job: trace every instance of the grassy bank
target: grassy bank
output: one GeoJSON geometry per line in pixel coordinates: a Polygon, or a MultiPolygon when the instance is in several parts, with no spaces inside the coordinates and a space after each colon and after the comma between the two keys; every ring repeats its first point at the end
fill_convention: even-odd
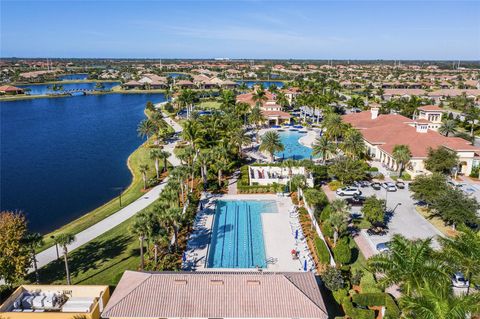
{"type": "MultiPolygon", "coordinates": [[[[145,164],[149,166],[148,176],[152,178],[155,174],[155,170],[153,160],[150,159],[150,148],[147,148],[142,145],[129,156],[128,161],[128,166],[133,176],[131,184],[128,187],[122,194],[122,207],[120,207],[119,198],[117,197],[79,218],[44,236],[45,242],[39,251],[43,250],[53,245],[53,240],[49,237],[58,235],[61,233],[67,232],[76,234],[95,224],[105,218],[115,213],[122,208],[133,202],[143,194],[143,182],[141,174],[139,170],[140,165],[145,164]]],[[[162,160],[159,166],[163,165],[162,160]]]]}

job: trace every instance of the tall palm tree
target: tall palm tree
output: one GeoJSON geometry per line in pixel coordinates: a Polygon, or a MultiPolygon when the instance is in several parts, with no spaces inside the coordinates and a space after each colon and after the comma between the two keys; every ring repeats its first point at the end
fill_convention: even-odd
{"type": "Polygon", "coordinates": [[[255,106],[251,111],[250,115],[249,116],[249,122],[253,124],[255,128],[257,141],[258,141],[258,132],[259,128],[265,121],[266,120],[261,110],[258,106],[255,106]]]}
{"type": "Polygon", "coordinates": [[[139,123],[137,130],[139,136],[148,140],[148,138],[152,136],[155,133],[157,129],[153,121],[149,119],[145,119],[139,123]]]}
{"type": "Polygon", "coordinates": [[[141,212],[135,216],[134,220],[130,227],[130,231],[135,235],[138,237],[140,246],[140,259],[141,257],[140,265],[140,269],[143,270],[145,265],[144,252],[144,242],[147,236],[147,231],[148,217],[146,213],[145,212],[141,212]]]}
{"type": "Polygon", "coordinates": [[[452,120],[447,120],[446,122],[442,123],[438,130],[439,132],[447,137],[450,135],[448,134],[454,134],[457,132],[456,127],[456,121],[452,120]]]}
{"type": "Polygon", "coordinates": [[[315,157],[316,156],[320,155],[322,159],[322,163],[325,164],[326,160],[335,154],[336,148],[335,144],[333,144],[330,140],[323,136],[321,137],[317,137],[312,147],[312,153],[315,157]]]}
{"type": "Polygon", "coordinates": [[[160,150],[158,154],[158,158],[163,161],[163,167],[162,169],[164,172],[167,171],[168,167],[168,165],[167,161],[170,155],[170,153],[168,151],[160,150]]]}
{"type": "Polygon", "coordinates": [[[180,106],[182,107],[186,107],[187,111],[187,118],[190,118],[191,113],[193,110],[193,104],[196,98],[196,93],[193,91],[189,89],[186,89],[182,90],[177,99],[180,106]]]}
{"type": "Polygon", "coordinates": [[[207,187],[208,179],[208,164],[209,166],[211,160],[209,152],[200,152],[198,155],[196,163],[200,168],[200,172],[203,183],[205,188],[207,187]]]}
{"type": "Polygon", "coordinates": [[[297,166],[297,164],[295,160],[291,159],[287,159],[282,162],[282,166],[288,168],[289,184],[288,186],[289,192],[292,192],[292,185],[293,167],[297,166]]]}
{"type": "Polygon", "coordinates": [[[297,195],[299,200],[301,199],[300,196],[301,189],[305,187],[306,185],[306,179],[304,175],[296,174],[298,175],[294,175],[290,180],[292,187],[296,187],[297,189],[297,195]]]}
{"type": "Polygon", "coordinates": [[[25,242],[28,247],[29,247],[32,257],[32,261],[34,268],[36,283],[38,284],[40,283],[38,270],[36,256],[36,248],[40,247],[44,244],[43,237],[40,233],[28,233],[25,238],[25,242]]]}
{"type": "Polygon", "coordinates": [[[166,210],[163,210],[163,211],[159,217],[160,220],[165,223],[165,226],[172,229],[173,231],[173,239],[175,250],[178,246],[178,233],[180,225],[183,219],[182,210],[180,207],[171,207],[166,210]]]}
{"type": "Polygon", "coordinates": [[[326,115],[324,120],[323,122],[323,126],[326,130],[325,135],[328,139],[334,140],[336,145],[338,145],[338,141],[345,131],[346,127],[345,123],[343,123],[341,118],[339,114],[333,113],[331,113],[326,115]]]}
{"type": "Polygon", "coordinates": [[[399,169],[399,177],[402,177],[403,172],[406,166],[410,162],[411,158],[412,155],[408,145],[395,145],[392,152],[393,158],[396,162],[398,165],[397,169],[399,169]]]}
{"type": "Polygon", "coordinates": [[[365,151],[365,145],[362,134],[358,130],[351,128],[345,132],[343,141],[341,147],[345,154],[350,158],[355,159],[361,156],[365,151]]]}
{"type": "Polygon", "coordinates": [[[460,295],[456,296],[453,292],[451,286],[441,287],[431,286],[426,284],[413,294],[404,296],[400,299],[400,303],[402,310],[402,318],[409,319],[414,319],[418,318],[427,319],[463,319],[471,317],[471,314],[477,314],[480,310],[480,294],[464,295],[460,295]]]}
{"type": "Polygon", "coordinates": [[[235,146],[237,150],[240,157],[242,156],[242,146],[246,146],[250,144],[252,140],[249,135],[246,134],[246,130],[242,128],[236,128],[232,133],[230,137],[230,143],[234,146],[235,146]]]}
{"type": "Polygon", "coordinates": [[[221,106],[223,110],[233,109],[233,108],[235,105],[236,100],[235,95],[232,91],[228,90],[223,90],[220,96],[221,106]]]}
{"type": "Polygon", "coordinates": [[[346,226],[346,222],[348,218],[349,213],[349,209],[348,205],[346,201],[342,199],[334,199],[330,204],[332,211],[328,220],[332,226],[334,230],[334,246],[336,246],[337,241],[340,234],[346,226]]]}
{"type": "Polygon", "coordinates": [[[410,241],[401,235],[395,234],[389,244],[390,250],[388,254],[379,254],[372,257],[368,260],[368,265],[371,270],[382,274],[378,282],[386,287],[395,284],[400,286],[401,291],[408,295],[410,295],[417,289],[423,286],[425,282],[436,287],[442,287],[449,283],[450,279],[450,274],[438,259],[433,258],[433,251],[430,246],[432,239],[410,241]]]}
{"type": "Polygon", "coordinates": [[[63,249],[65,267],[66,273],[67,285],[71,285],[71,281],[69,268],[68,263],[68,248],[67,246],[72,244],[76,239],[74,234],[68,233],[65,233],[61,234],[56,237],[56,241],[63,249]]]}
{"type": "Polygon", "coordinates": [[[268,131],[263,135],[262,140],[259,149],[261,151],[265,151],[269,153],[272,163],[274,160],[274,153],[276,152],[280,152],[284,150],[284,146],[280,139],[280,137],[278,133],[274,131],[268,131]]]}
{"type": "Polygon", "coordinates": [[[196,144],[201,140],[202,134],[201,128],[199,124],[196,120],[188,120],[183,123],[183,130],[181,134],[184,139],[191,143],[192,147],[196,150],[196,144]]]}
{"type": "Polygon", "coordinates": [[[223,172],[225,172],[229,167],[230,162],[229,164],[228,156],[227,152],[225,148],[221,146],[218,146],[213,149],[212,150],[211,155],[214,160],[214,167],[217,172],[217,176],[218,184],[220,187],[222,182],[223,176],[223,172]]]}
{"type": "Polygon", "coordinates": [[[139,170],[142,175],[142,177],[144,185],[144,189],[148,188],[147,187],[147,173],[149,169],[149,166],[146,164],[142,164],[139,166],[139,170]]]}
{"type": "Polygon", "coordinates": [[[363,99],[359,96],[354,96],[349,100],[347,101],[347,105],[351,107],[352,108],[363,109],[364,105],[365,105],[363,99]]]}
{"type": "MultiPolygon", "coordinates": [[[[439,241],[442,247],[441,258],[447,261],[448,265],[453,266],[450,272],[461,271],[466,276],[471,284],[473,274],[480,276],[480,232],[465,227],[461,231],[455,238],[443,237],[438,237],[439,241]]],[[[467,296],[470,291],[470,285],[467,289],[467,296]]]]}
{"type": "Polygon", "coordinates": [[[264,104],[263,103],[267,101],[268,99],[268,98],[264,89],[263,88],[260,88],[256,89],[252,96],[252,100],[255,102],[255,106],[260,107],[264,104]]]}
{"type": "Polygon", "coordinates": [[[161,153],[163,152],[161,151],[163,150],[155,148],[157,149],[152,149],[150,152],[150,158],[154,160],[155,170],[156,170],[156,174],[157,180],[159,177],[159,173],[160,169],[159,166],[159,162],[162,157],[161,153]]]}

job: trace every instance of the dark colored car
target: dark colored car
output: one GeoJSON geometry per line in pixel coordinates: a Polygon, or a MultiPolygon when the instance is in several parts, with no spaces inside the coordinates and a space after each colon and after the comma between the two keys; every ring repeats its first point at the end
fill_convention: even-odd
{"type": "Polygon", "coordinates": [[[399,189],[405,189],[406,186],[404,182],[400,181],[397,181],[395,184],[395,186],[399,189]]]}
{"type": "Polygon", "coordinates": [[[351,197],[349,197],[345,199],[347,203],[353,206],[359,205],[363,205],[363,204],[366,199],[366,197],[361,195],[355,195],[351,197]]]}
{"type": "Polygon", "coordinates": [[[382,188],[381,184],[377,182],[374,182],[369,185],[375,190],[380,190],[382,188]]]}

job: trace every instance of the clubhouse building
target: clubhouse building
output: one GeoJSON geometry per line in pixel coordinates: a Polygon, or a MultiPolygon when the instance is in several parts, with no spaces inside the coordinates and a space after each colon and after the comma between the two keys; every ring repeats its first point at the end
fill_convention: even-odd
{"type": "Polygon", "coordinates": [[[412,155],[411,160],[405,170],[413,177],[429,173],[425,168],[424,161],[427,157],[429,148],[444,147],[455,152],[459,158],[458,172],[469,176],[473,167],[478,165],[480,161],[480,148],[472,145],[467,141],[458,137],[447,137],[437,132],[441,124],[443,109],[432,105],[419,107],[418,114],[411,119],[398,114],[379,114],[379,109],[374,107],[367,111],[343,116],[343,121],[350,124],[361,132],[369,155],[375,160],[380,162],[393,170],[398,170],[398,165],[393,157],[393,150],[396,145],[408,145],[412,155]]]}

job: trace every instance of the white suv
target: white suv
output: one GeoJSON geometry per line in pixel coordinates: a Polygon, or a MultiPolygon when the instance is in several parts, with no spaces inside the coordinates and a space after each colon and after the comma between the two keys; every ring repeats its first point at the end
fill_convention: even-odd
{"type": "Polygon", "coordinates": [[[358,196],[362,194],[362,192],[356,187],[346,187],[338,189],[337,188],[336,194],[340,196],[353,196],[357,195],[358,196]]]}

